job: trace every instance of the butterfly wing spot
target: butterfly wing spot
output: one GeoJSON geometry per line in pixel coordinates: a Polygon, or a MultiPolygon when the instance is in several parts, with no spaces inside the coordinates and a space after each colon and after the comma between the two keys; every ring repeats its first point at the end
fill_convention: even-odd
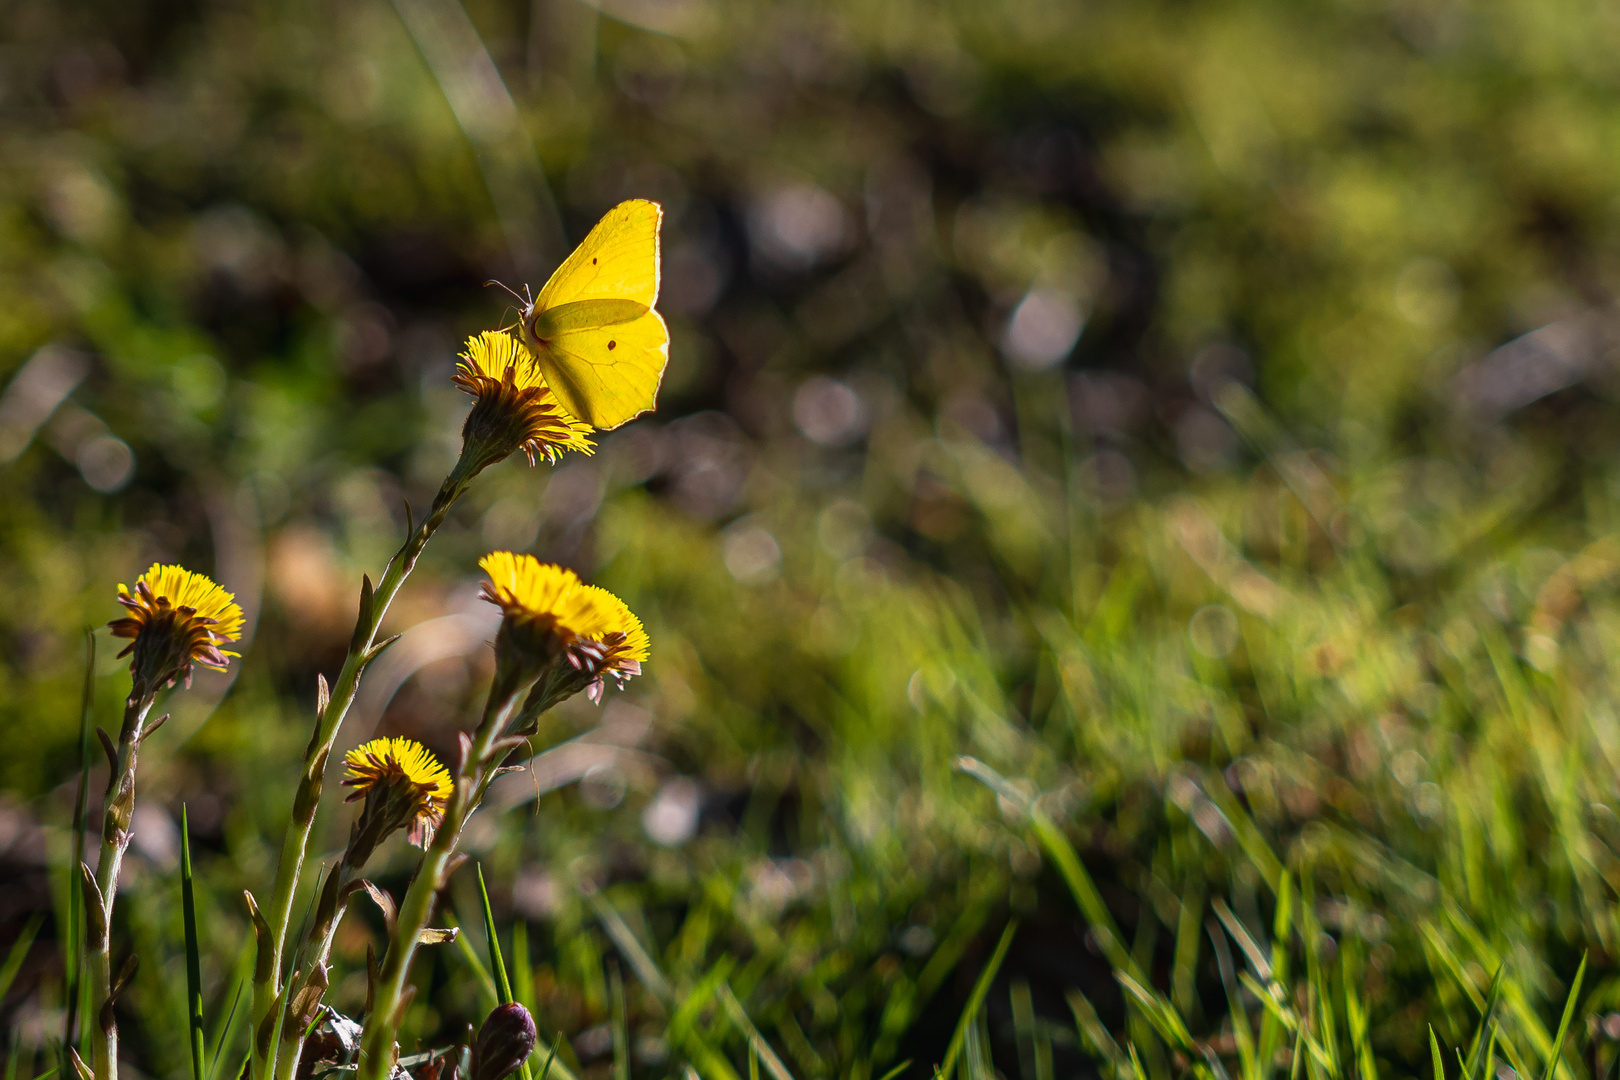
{"type": "Polygon", "coordinates": [[[607,344],[607,348],[611,351],[616,347],[616,341],[610,340],[607,344]]]}
{"type": "Polygon", "coordinates": [[[593,257],[592,260],[592,265],[597,265],[598,261],[597,257],[593,257]]]}

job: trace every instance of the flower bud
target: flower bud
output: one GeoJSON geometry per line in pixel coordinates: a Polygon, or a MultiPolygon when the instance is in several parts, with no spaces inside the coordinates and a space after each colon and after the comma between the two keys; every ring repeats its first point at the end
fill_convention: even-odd
{"type": "Polygon", "coordinates": [[[485,1020],[478,1033],[474,1047],[471,1080],[502,1080],[519,1069],[533,1051],[537,1041],[537,1029],[528,1009],[514,1002],[497,1006],[485,1020]]]}

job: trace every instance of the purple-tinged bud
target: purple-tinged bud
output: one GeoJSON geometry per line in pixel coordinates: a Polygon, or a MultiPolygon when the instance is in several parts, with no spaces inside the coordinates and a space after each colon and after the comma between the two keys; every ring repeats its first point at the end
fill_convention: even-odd
{"type": "Polygon", "coordinates": [[[533,1018],[524,1006],[515,1002],[497,1006],[485,1020],[478,1033],[474,1048],[471,1080],[501,1080],[518,1070],[531,1054],[537,1042],[537,1030],[533,1018]]]}

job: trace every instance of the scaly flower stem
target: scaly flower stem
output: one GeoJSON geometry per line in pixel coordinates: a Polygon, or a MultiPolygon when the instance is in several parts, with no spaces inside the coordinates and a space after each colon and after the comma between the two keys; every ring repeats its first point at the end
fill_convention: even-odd
{"type": "Polygon", "coordinates": [[[92,1021],[94,1033],[92,1063],[96,1080],[116,1080],[118,1067],[118,1036],[113,1007],[114,991],[110,931],[120,866],[131,837],[130,827],[135,803],[135,778],[139,746],[147,731],[145,721],[157,694],[138,673],[126,706],[104,801],[104,814],[99,859],[94,876],[81,864],[87,915],[87,948],[90,953],[91,999],[97,1011],[92,1021]]]}
{"type": "Polygon", "coordinates": [[[281,1033],[281,1045],[274,1063],[275,1075],[282,1080],[292,1080],[296,1077],[306,1041],[309,1023],[328,984],[328,961],[348,897],[349,888],[360,876],[361,868],[350,864],[346,853],[333,869],[323,888],[306,942],[313,944],[313,952],[303,960],[300,974],[289,983],[288,996],[291,1010],[281,1033]],[[314,1000],[299,1001],[306,996],[314,1000]]]}
{"type": "Polygon", "coordinates": [[[375,590],[363,593],[359,615],[343,667],[319,716],[304,758],[303,769],[269,905],[262,913],[254,911],[258,945],[253,994],[253,1076],[262,1080],[275,1076],[280,1027],[284,1013],[281,978],[285,944],[293,906],[320,797],[326,761],[366,667],[389,642],[376,643],[377,630],[393,598],[409,576],[423,548],[475,476],[494,460],[470,442],[436,496],[429,513],[390,561],[375,590]]]}
{"type": "Polygon", "coordinates": [[[482,720],[458,766],[452,795],[441,824],[412,881],[399,910],[394,933],[373,992],[372,1008],[364,1023],[356,1080],[387,1080],[394,1063],[394,1052],[410,966],[422,931],[427,927],[436,894],[445,884],[462,828],[481,800],[496,770],[496,757],[504,757],[508,748],[497,746],[506,724],[526,686],[519,676],[498,670],[482,720]]]}

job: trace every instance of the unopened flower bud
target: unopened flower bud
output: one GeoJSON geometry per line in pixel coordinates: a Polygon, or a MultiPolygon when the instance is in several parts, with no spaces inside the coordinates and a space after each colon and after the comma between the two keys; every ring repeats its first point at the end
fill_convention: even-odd
{"type": "Polygon", "coordinates": [[[537,1031],[533,1018],[524,1006],[514,1002],[497,1006],[485,1020],[478,1033],[474,1048],[470,1080],[501,1080],[518,1070],[531,1054],[537,1042],[537,1031]]]}

